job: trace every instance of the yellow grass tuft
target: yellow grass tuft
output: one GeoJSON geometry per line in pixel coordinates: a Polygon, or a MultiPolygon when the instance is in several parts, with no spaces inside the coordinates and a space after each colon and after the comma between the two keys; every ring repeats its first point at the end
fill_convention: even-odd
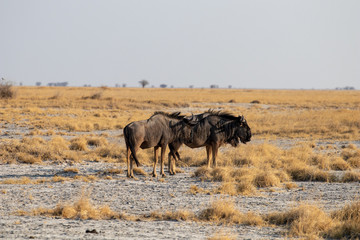
{"type": "Polygon", "coordinates": [[[333,228],[334,224],[333,220],[323,211],[316,206],[307,204],[302,204],[299,206],[284,212],[271,213],[264,217],[269,223],[279,225],[287,225],[289,229],[289,236],[304,236],[311,238],[315,238],[326,234],[329,230],[333,228]]]}
{"type": "Polygon", "coordinates": [[[79,169],[72,167],[67,167],[69,168],[65,168],[63,171],[67,173],[79,173],[80,172],[79,169]]]}
{"type": "Polygon", "coordinates": [[[360,201],[357,201],[347,205],[341,209],[332,213],[332,217],[339,222],[333,229],[331,229],[327,235],[331,237],[332,238],[338,238],[355,239],[359,238],[360,234],[360,201]]]}
{"type": "Polygon", "coordinates": [[[75,138],[70,141],[71,143],[70,148],[71,150],[84,151],[88,150],[87,146],[87,142],[86,138],[82,137],[79,137],[75,138]]]}
{"type": "Polygon", "coordinates": [[[186,210],[179,210],[177,211],[166,211],[165,213],[161,213],[156,211],[155,212],[151,212],[150,215],[147,215],[143,216],[147,219],[154,220],[164,220],[187,221],[193,221],[195,220],[195,216],[193,212],[186,210]]]}
{"type": "Polygon", "coordinates": [[[54,216],[69,219],[85,219],[83,220],[90,219],[99,220],[108,219],[121,218],[121,215],[116,213],[110,209],[110,207],[106,205],[100,206],[94,206],[90,200],[88,196],[82,195],[75,203],[71,204],[58,204],[54,209],[50,209],[41,207],[33,210],[29,213],[21,211],[17,213],[20,215],[29,215],[35,216],[39,215],[50,216],[48,217],[54,216]]]}
{"type": "Polygon", "coordinates": [[[242,213],[238,210],[235,208],[235,204],[232,201],[228,200],[216,200],[210,204],[210,207],[200,212],[199,217],[200,220],[213,222],[222,223],[229,223],[238,224],[242,223],[243,217],[242,213]]]}
{"type": "Polygon", "coordinates": [[[271,172],[267,171],[261,171],[255,176],[254,181],[254,185],[258,187],[269,187],[278,186],[280,185],[280,181],[278,177],[274,174],[271,172]]]}
{"type": "Polygon", "coordinates": [[[234,235],[230,233],[222,231],[218,231],[220,232],[217,232],[212,236],[206,239],[209,240],[235,240],[237,239],[236,235],[234,235]]]}
{"type": "Polygon", "coordinates": [[[202,221],[207,221],[216,223],[237,224],[245,224],[257,226],[260,226],[264,224],[264,222],[261,217],[253,213],[249,213],[245,214],[241,213],[235,206],[234,202],[230,200],[216,200],[211,203],[209,208],[201,211],[198,216],[198,219],[202,221]]]}
{"type": "Polygon", "coordinates": [[[342,178],[342,182],[360,182],[360,173],[358,172],[349,171],[347,172],[346,172],[342,178]]]}
{"type": "Polygon", "coordinates": [[[146,175],[148,175],[142,168],[134,167],[133,170],[136,175],[148,176],[146,175]]]}

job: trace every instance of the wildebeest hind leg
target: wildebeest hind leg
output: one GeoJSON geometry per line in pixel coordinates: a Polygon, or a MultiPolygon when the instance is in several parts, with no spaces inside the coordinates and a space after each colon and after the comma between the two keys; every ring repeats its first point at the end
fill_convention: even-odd
{"type": "Polygon", "coordinates": [[[133,168],[132,164],[131,151],[129,147],[127,147],[127,177],[131,178],[135,177],[133,175],[133,168]]]}
{"type": "Polygon", "coordinates": [[[154,147],[154,160],[153,171],[152,173],[153,177],[157,177],[156,171],[156,167],[158,159],[158,148],[160,147],[154,147]]]}

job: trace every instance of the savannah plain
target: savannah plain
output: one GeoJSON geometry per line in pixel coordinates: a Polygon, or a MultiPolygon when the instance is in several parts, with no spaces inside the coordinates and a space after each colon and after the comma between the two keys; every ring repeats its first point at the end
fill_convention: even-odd
{"type": "Polygon", "coordinates": [[[35,87],[11,87],[14,96],[0,99],[0,238],[9,239],[280,239],[288,238],[324,239],[360,238],[360,91],[302,90],[203,89],[112,88],[35,87]],[[219,110],[238,115],[244,115],[252,131],[252,141],[234,148],[229,145],[221,146],[218,158],[218,168],[205,168],[206,153],[204,148],[190,149],[184,146],[180,149],[181,161],[176,162],[178,174],[152,178],[153,149],[139,150],[139,159],[143,166],[135,169],[135,179],[127,179],[126,174],[126,157],[122,129],[130,122],[149,118],[156,111],[173,112],[178,111],[186,115],[201,113],[210,109],[219,110]]]}

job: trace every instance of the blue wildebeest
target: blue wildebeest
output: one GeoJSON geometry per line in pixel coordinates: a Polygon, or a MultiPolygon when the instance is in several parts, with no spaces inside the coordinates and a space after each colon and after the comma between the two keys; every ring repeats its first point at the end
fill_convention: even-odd
{"type": "Polygon", "coordinates": [[[183,125],[178,135],[179,137],[169,144],[170,153],[169,154],[169,170],[170,174],[175,174],[175,167],[170,158],[176,158],[181,159],[178,153],[178,149],[181,147],[182,143],[191,148],[197,148],[205,146],[207,154],[207,164],[209,168],[211,164],[210,157],[212,153],[212,163],[215,168],[217,165],[216,160],[219,147],[224,144],[228,143],[235,147],[239,144],[239,140],[245,144],[251,140],[251,130],[243,116],[239,116],[237,117],[225,112],[220,112],[210,110],[202,114],[195,115],[193,121],[198,121],[194,126],[187,125],[183,125]]]}
{"type": "Polygon", "coordinates": [[[165,177],[164,168],[164,156],[167,145],[175,140],[179,131],[185,125],[189,124],[189,120],[184,118],[179,112],[170,114],[162,112],[156,112],[147,120],[136,121],[129,124],[124,128],[124,135],[127,151],[127,177],[134,177],[133,172],[133,161],[131,160],[131,156],[139,167],[140,163],[136,155],[138,148],[145,149],[154,147],[154,163],[152,175],[156,178],[156,166],[158,159],[158,148],[161,147],[161,163],[160,174],[165,177]]]}

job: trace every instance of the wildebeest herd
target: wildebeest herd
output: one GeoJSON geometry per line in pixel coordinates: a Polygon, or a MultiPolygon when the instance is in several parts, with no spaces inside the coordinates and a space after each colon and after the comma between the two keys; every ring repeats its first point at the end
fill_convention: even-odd
{"type": "Polygon", "coordinates": [[[244,116],[235,116],[225,112],[210,110],[201,114],[189,116],[182,115],[178,112],[172,113],[156,112],[147,120],[136,121],[129,124],[124,128],[124,135],[127,152],[127,176],[133,178],[133,159],[138,167],[141,165],[137,157],[136,153],[139,148],[144,149],[154,147],[154,162],[152,175],[156,178],[156,167],[158,159],[158,149],[161,148],[161,165],[160,174],[165,177],[164,168],[164,159],[167,146],[169,146],[168,163],[169,174],[175,174],[175,160],[180,158],[178,151],[182,144],[192,148],[206,147],[208,168],[211,166],[210,156],[212,153],[212,165],[216,168],[216,160],[219,147],[224,144],[230,144],[235,147],[241,142],[245,144],[251,140],[251,131],[244,116]]]}

